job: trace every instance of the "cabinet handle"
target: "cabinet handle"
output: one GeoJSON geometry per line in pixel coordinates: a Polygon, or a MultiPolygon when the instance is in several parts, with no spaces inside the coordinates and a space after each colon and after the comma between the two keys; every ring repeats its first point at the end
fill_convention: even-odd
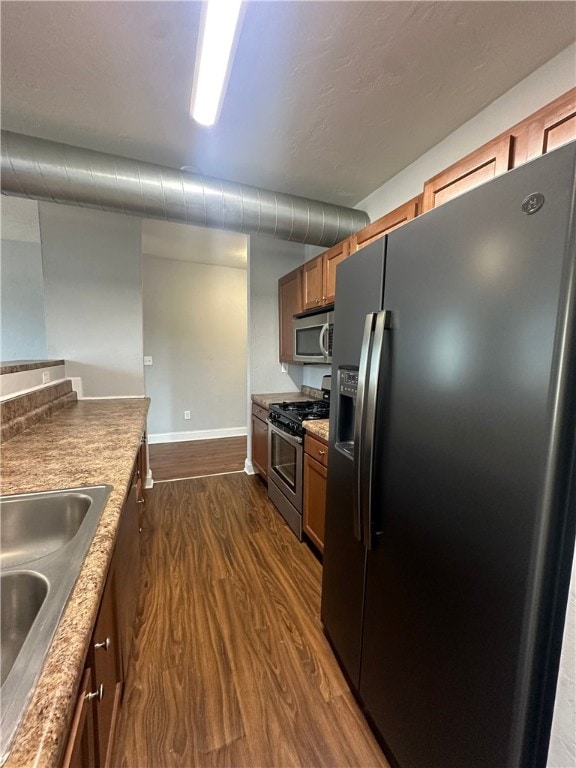
{"type": "Polygon", "coordinates": [[[320,456],[322,456],[326,454],[326,451],[324,450],[319,450],[318,452],[320,456]]]}
{"type": "Polygon", "coordinates": [[[84,698],[89,701],[96,699],[98,701],[102,701],[104,693],[104,687],[101,683],[96,691],[87,693],[84,698]]]}
{"type": "Polygon", "coordinates": [[[107,652],[110,646],[111,642],[109,637],[106,637],[105,641],[101,642],[94,643],[94,649],[101,649],[107,652]]]}
{"type": "Polygon", "coordinates": [[[143,499],[138,499],[137,502],[139,504],[144,504],[145,502],[145,500],[143,499]]]}

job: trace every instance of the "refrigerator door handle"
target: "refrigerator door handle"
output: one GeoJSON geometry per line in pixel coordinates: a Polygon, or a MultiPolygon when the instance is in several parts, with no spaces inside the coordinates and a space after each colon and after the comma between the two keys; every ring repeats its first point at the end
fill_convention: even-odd
{"type": "Polygon", "coordinates": [[[377,405],[379,394],[379,384],[384,336],[384,331],[391,327],[392,313],[388,310],[384,310],[376,314],[368,380],[365,408],[366,412],[364,438],[365,457],[362,461],[362,482],[364,487],[362,513],[362,522],[363,540],[365,547],[369,550],[373,548],[374,542],[373,517],[373,479],[374,449],[377,405]]]}
{"type": "Polygon", "coordinates": [[[354,475],[355,481],[354,504],[354,514],[353,521],[355,538],[359,541],[363,540],[362,526],[364,493],[365,489],[363,484],[364,428],[364,414],[366,389],[368,382],[368,376],[372,334],[377,313],[371,313],[366,316],[361,351],[355,411],[354,432],[354,475]]]}

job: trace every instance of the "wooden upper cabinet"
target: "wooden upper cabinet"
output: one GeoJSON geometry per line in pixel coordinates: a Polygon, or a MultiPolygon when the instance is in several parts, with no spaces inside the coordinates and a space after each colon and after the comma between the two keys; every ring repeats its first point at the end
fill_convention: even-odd
{"type": "Polygon", "coordinates": [[[303,267],[303,297],[304,309],[311,309],[321,306],[323,302],[323,253],[315,258],[305,263],[303,267]]]}
{"type": "Polygon", "coordinates": [[[278,293],[279,297],[279,362],[293,363],[294,349],[293,322],[293,316],[303,310],[302,291],[302,268],[298,268],[279,279],[278,293]]]}
{"type": "Polygon", "coordinates": [[[351,242],[350,249],[351,253],[355,252],[380,238],[419,215],[422,209],[422,193],[382,217],[363,228],[350,238],[351,242]]]}
{"type": "Polygon", "coordinates": [[[350,255],[350,244],[351,238],[347,238],[313,259],[305,263],[303,267],[303,287],[304,309],[315,309],[334,302],[335,294],[336,266],[350,255]]]}
{"type": "Polygon", "coordinates": [[[430,210],[509,170],[511,161],[512,135],[507,134],[485,145],[440,173],[425,183],[423,195],[423,213],[430,210]]]}
{"type": "Polygon", "coordinates": [[[511,131],[514,138],[513,166],[516,167],[524,163],[576,139],[576,88],[574,88],[514,127],[511,131]]]}
{"type": "Polygon", "coordinates": [[[323,263],[323,303],[333,303],[335,299],[336,277],[336,268],[338,264],[347,258],[350,254],[350,237],[334,246],[322,255],[323,263]]]}

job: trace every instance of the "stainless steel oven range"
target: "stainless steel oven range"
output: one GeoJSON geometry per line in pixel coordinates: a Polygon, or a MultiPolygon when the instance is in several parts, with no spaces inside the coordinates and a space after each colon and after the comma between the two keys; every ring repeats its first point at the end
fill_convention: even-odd
{"type": "Polygon", "coordinates": [[[302,420],[328,418],[330,404],[325,400],[311,400],[305,401],[270,404],[268,450],[269,455],[268,468],[268,495],[286,522],[296,535],[302,541],[302,525],[303,441],[304,431],[302,420]]]}

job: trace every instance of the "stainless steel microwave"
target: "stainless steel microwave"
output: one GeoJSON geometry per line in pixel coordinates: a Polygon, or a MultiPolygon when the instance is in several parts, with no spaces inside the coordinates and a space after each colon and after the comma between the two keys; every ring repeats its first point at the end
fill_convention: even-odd
{"type": "Polygon", "coordinates": [[[330,363],[332,358],[333,312],[323,313],[297,317],[294,318],[294,360],[305,363],[330,363]]]}

